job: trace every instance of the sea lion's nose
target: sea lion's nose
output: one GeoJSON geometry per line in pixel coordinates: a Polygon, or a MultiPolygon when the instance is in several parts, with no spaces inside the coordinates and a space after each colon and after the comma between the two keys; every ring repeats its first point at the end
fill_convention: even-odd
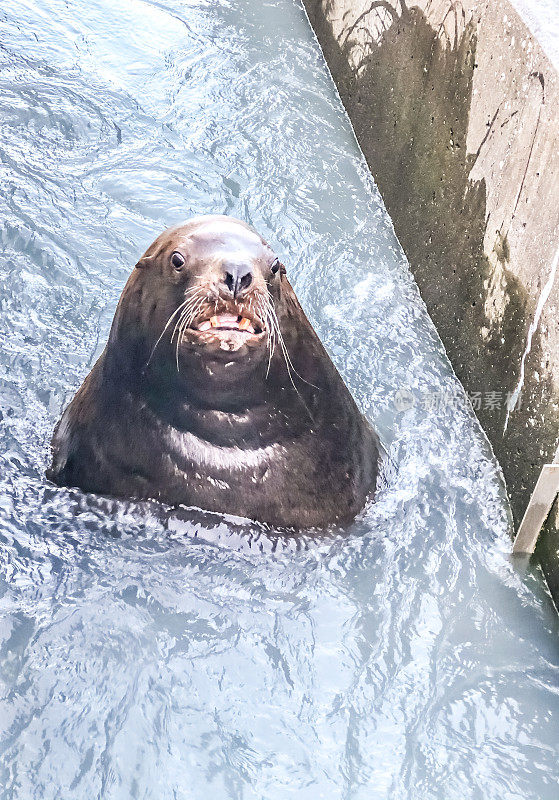
{"type": "Polygon", "coordinates": [[[251,267],[247,264],[242,262],[225,262],[223,265],[223,283],[227,290],[235,298],[241,296],[250,286],[253,279],[253,275],[251,267]]]}

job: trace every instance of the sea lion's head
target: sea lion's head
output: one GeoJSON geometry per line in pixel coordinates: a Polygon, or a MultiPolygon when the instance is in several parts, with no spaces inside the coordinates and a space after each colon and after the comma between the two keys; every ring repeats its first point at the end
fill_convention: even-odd
{"type": "Polygon", "coordinates": [[[118,349],[120,366],[145,373],[146,369],[170,379],[172,370],[174,383],[186,379],[191,387],[196,383],[226,385],[238,384],[248,380],[255,369],[263,363],[265,369],[281,336],[278,314],[283,290],[288,287],[283,266],[266,241],[245,223],[229,217],[216,215],[199,217],[165,231],[155,240],[138,262],[123,292],[109,341],[109,349],[118,349]]]}

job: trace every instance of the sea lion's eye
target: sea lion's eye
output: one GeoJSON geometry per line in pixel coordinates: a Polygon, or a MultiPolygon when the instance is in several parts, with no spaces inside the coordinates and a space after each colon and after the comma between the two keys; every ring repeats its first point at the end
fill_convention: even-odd
{"type": "Polygon", "coordinates": [[[171,257],[171,262],[174,268],[179,271],[182,269],[185,263],[185,259],[180,252],[174,251],[171,257]]]}
{"type": "Polygon", "coordinates": [[[273,274],[276,274],[280,268],[280,262],[278,258],[276,258],[274,262],[273,262],[271,266],[271,270],[273,274]]]}

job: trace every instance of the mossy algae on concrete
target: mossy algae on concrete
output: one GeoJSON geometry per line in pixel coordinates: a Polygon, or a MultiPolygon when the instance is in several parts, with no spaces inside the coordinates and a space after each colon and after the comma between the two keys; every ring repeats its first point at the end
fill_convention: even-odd
{"type": "MultiPolygon", "coordinates": [[[[521,518],[543,464],[552,459],[558,444],[559,407],[556,384],[541,365],[553,357],[539,327],[532,335],[528,353],[527,334],[535,313],[536,297],[518,277],[518,263],[512,263],[510,233],[520,227],[519,200],[523,191],[541,115],[539,110],[533,132],[526,125],[514,130],[516,109],[510,107],[503,117],[503,101],[496,87],[495,113],[486,120],[486,131],[474,153],[468,150],[478,53],[479,14],[466,15],[459,3],[452,6],[456,18],[452,35],[431,20],[422,8],[402,2],[371,2],[361,11],[363,4],[346,0],[305,0],[305,4],[363,151],[380,190],[423,297],[456,372],[473,401],[474,408],[503,468],[516,525],[521,518]],[[472,178],[481,153],[498,125],[505,130],[511,124],[510,136],[524,136],[519,148],[522,183],[511,188],[516,200],[509,214],[499,214],[492,204],[485,177],[472,178]],[[519,402],[510,410],[520,380],[523,384],[519,402]],[[350,6],[353,13],[341,14],[350,6]]],[[[541,549],[548,572],[558,547],[549,532],[541,549]]],[[[545,83],[543,73],[535,71],[527,77],[537,98],[545,83]]],[[[540,286],[545,278],[535,275],[540,286]]]]}

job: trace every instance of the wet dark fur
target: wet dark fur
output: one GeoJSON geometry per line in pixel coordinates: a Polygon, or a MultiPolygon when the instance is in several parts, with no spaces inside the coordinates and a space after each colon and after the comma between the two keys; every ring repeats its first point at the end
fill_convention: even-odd
{"type": "MultiPolygon", "coordinates": [[[[277,526],[320,527],[352,519],[375,488],[379,458],[379,439],[361,413],[305,315],[282,269],[272,273],[273,253],[262,239],[255,243],[254,232],[242,225],[243,236],[251,237],[247,252],[256,280],[244,300],[273,304],[291,365],[277,342],[270,359],[270,338],[232,353],[190,341],[188,331],[179,342],[169,321],[194,285],[215,290],[219,265],[209,242],[197,237],[204,223],[195,221],[163,233],[148,250],[131,275],[122,294],[106,348],[63,415],[52,438],[53,460],[46,476],[57,484],[78,487],[86,491],[124,497],[155,498],[172,505],[183,504],[250,518],[277,526]],[[168,266],[171,254],[178,248],[187,251],[187,267],[179,274],[168,266]]],[[[231,219],[223,223],[236,241],[231,219]]],[[[227,234],[223,234],[219,246],[228,246],[227,234]]],[[[209,218],[214,228],[224,218],[209,218]]]]}

